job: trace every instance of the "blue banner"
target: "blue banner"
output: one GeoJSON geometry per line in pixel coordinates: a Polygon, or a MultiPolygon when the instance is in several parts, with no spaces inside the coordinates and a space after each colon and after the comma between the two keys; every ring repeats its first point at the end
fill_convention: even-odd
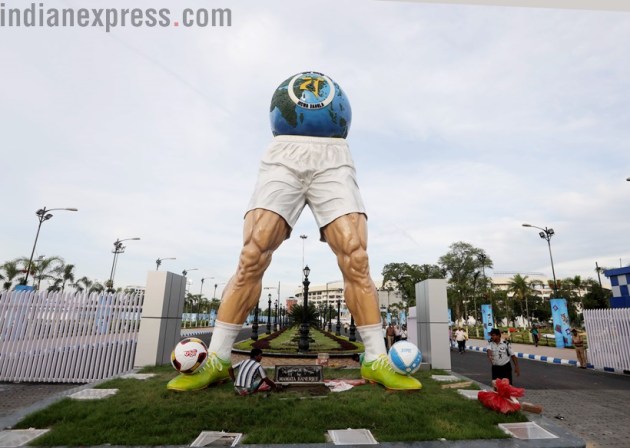
{"type": "Polygon", "coordinates": [[[392,321],[391,320],[391,312],[387,312],[386,315],[386,322],[388,326],[392,321]]]}
{"type": "Polygon", "coordinates": [[[556,347],[560,348],[569,347],[572,345],[572,341],[570,333],[570,329],[566,299],[560,298],[550,299],[550,303],[553,322],[553,325],[556,342],[556,347]]]}
{"type": "Polygon", "coordinates": [[[405,325],[407,321],[406,320],[406,314],[404,310],[399,312],[399,321],[400,325],[405,325]]]}
{"type": "Polygon", "coordinates": [[[483,327],[484,337],[485,341],[490,339],[489,331],[493,328],[493,313],[491,304],[482,304],[481,308],[483,327]]]}
{"type": "Polygon", "coordinates": [[[452,313],[450,308],[448,308],[448,325],[451,326],[453,325],[452,317],[452,313]]]}
{"type": "Polygon", "coordinates": [[[210,313],[210,326],[214,327],[215,326],[216,314],[216,310],[212,309],[210,313]]]}

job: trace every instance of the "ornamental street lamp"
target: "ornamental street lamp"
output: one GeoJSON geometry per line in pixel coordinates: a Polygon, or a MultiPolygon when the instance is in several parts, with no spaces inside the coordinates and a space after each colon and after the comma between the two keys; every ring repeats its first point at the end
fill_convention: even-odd
{"type": "Polygon", "coordinates": [[[555,233],[553,228],[546,228],[548,227],[543,228],[535,226],[526,223],[521,225],[524,227],[530,227],[535,228],[541,230],[541,232],[539,232],[539,236],[547,241],[549,250],[553,279],[553,289],[554,297],[557,297],[557,284],[552,253],[551,248],[550,242],[551,238],[555,233]]]}
{"type": "Polygon", "coordinates": [[[26,275],[22,283],[23,285],[27,285],[29,275],[31,270],[33,258],[37,243],[42,223],[52,218],[54,215],[48,212],[57,210],[74,211],[79,211],[75,208],[58,208],[48,209],[44,208],[37,210],[36,213],[39,222],[37,230],[35,239],[30,257],[28,266],[26,271],[26,275]]]}
{"type": "Polygon", "coordinates": [[[336,330],[335,334],[338,336],[340,336],[341,332],[340,315],[340,306],[341,302],[338,298],[337,303],[337,319],[336,330]]]}
{"type": "Polygon", "coordinates": [[[309,326],[307,322],[308,296],[308,288],[310,283],[308,279],[310,272],[310,268],[306,265],[303,270],[304,277],[303,284],[303,289],[304,297],[302,315],[302,322],[300,328],[300,337],[298,345],[299,350],[306,353],[309,349],[309,326]]]}
{"type": "Polygon", "coordinates": [[[108,292],[115,292],[114,285],[114,279],[118,256],[119,254],[123,253],[126,247],[121,243],[125,241],[140,240],[140,237],[132,237],[134,238],[118,239],[114,242],[114,249],[112,252],[114,254],[111,272],[110,274],[110,278],[108,282],[109,287],[108,292]]]}
{"type": "Polygon", "coordinates": [[[274,331],[275,333],[278,329],[278,302],[276,299],[275,303],[275,307],[274,326],[274,331]]]}
{"type": "Polygon", "coordinates": [[[255,341],[257,341],[258,337],[258,330],[259,324],[258,320],[259,310],[259,305],[257,301],[255,308],[254,318],[252,328],[252,332],[251,339],[255,341]]]}
{"type": "Polygon", "coordinates": [[[303,269],[305,268],[304,259],[304,249],[305,245],[304,245],[306,238],[307,240],[307,235],[302,234],[300,237],[302,240],[302,265],[303,269]]]}
{"type": "Polygon", "coordinates": [[[200,295],[200,299],[202,295],[202,293],[204,282],[207,279],[214,279],[214,277],[206,277],[201,279],[200,295]]]}
{"type": "Polygon", "coordinates": [[[199,270],[197,269],[199,268],[189,268],[184,270],[183,269],[182,274],[185,278],[186,277],[189,271],[199,270]]]}
{"type": "Polygon", "coordinates": [[[268,307],[267,326],[266,324],[267,328],[266,334],[271,334],[271,293],[269,293],[268,296],[268,307]]]}
{"type": "Polygon", "coordinates": [[[349,341],[354,342],[356,341],[356,328],[353,315],[351,315],[351,321],[349,329],[349,341]]]}
{"type": "Polygon", "coordinates": [[[162,261],[167,260],[176,260],[176,258],[174,257],[169,257],[165,258],[158,258],[156,261],[156,271],[160,269],[159,268],[162,263],[162,261]]]}

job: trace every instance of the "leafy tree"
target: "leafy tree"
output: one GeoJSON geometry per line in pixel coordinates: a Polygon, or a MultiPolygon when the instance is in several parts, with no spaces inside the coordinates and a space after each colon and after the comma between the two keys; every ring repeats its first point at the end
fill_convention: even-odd
{"type": "Polygon", "coordinates": [[[415,287],[416,284],[427,279],[445,278],[445,271],[436,265],[425,264],[421,265],[404,263],[390,263],[385,265],[382,271],[383,281],[383,285],[386,289],[393,290],[390,283],[395,283],[401,292],[403,301],[406,301],[408,306],[413,306],[416,304],[415,287]]]}
{"type": "MultiPolygon", "coordinates": [[[[311,326],[317,326],[319,314],[315,306],[312,302],[308,302],[306,317],[306,322],[311,326]]],[[[293,324],[301,324],[303,321],[303,304],[295,304],[291,309],[289,316],[293,324]]]]}
{"type": "Polygon", "coordinates": [[[64,264],[59,271],[60,275],[62,293],[65,289],[66,283],[70,282],[70,284],[73,284],[75,280],[75,275],[74,273],[75,265],[71,264],[64,264]]]}
{"type": "MultiPolygon", "coordinates": [[[[438,263],[442,270],[447,276],[450,290],[454,291],[449,296],[449,304],[455,311],[455,317],[460,319],[462,312],[464,301],[468,302],[473,299],[477,291],[477,286],[480,282],[479,272],[482,272],[486,268],[493,268],[493,263],[490,257],[482,250],[462,241],[451,244],[449,252],[439,258],[438,263]]],[[[482,276],[481,283],[483,288],[484,279],[482,276]]]]}
{"type": "Polygon", "coordinates": [[[587,289],[587,293],[583,296],[582,301],[585,309],[593,309],[610,308],[610,300],[612,297],[612,291],[605,289],[600,286],[599,282],[589,277],[585,282],[587,289]]]}
{"type": "Polygon", "coordinates": [[[0,279],[3,279],[2,289],[7,291],[11,289],[14,281],[22,272],[19,266],[19,261],[17,258],[16,260],[8,261],[1,265],[0,268],[3,272],[3,274],[0,274],[0,279]]]}
{"type": "Polygon", "coordinates": [[[528,280],[528,276],[521,276],[520,274],[516,274],[508,283],[508,293],[512,293],[512,298],[519,301],[521,306],[521,315],[525,315],[528,321],[527,325],[530,326],[530,317],[529,313],[528,300],[534,291],[531,284],[528,280]],[[526,307],[522,307],[524,303],[526,307]]]}

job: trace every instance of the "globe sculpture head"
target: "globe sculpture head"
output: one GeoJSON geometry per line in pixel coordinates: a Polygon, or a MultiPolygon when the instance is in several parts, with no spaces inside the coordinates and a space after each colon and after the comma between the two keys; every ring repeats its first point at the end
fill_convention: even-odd
{"type": "Polygon", "coordinates": [[[281,135],[296,135],[322,137],[346,138],[351,122],[351,107],[346,95],[337,83],[327,76],[319,72],[309,71],[296,74],[283,82],[276,90],[271,100],[270,113],[271,127],[274,136],[281,135]]]}

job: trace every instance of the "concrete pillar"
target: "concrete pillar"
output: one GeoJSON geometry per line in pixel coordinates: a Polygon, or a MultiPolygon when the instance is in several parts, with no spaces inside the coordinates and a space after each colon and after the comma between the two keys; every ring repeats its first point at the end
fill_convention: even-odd
{"type": "Polygon", "coordinates": [[[416,295],[416,306],[417,344],[423,355],[423,362],[429,363],[432,369],[451,370],[451,363],[449,341],[449,326],[447,296],[445,279],[428,279],[415,285],[416,295]]]}
{"type": "Polygon", "coordinates": [[[183,276],[164,271],[152,271],[148,273],[145,295],[135,358],[134,367],[150,366],[168,364],[170,360],[170,355],[174,346],[181,340],[181,322],[184,304],[186,280],[183,276]]]}

